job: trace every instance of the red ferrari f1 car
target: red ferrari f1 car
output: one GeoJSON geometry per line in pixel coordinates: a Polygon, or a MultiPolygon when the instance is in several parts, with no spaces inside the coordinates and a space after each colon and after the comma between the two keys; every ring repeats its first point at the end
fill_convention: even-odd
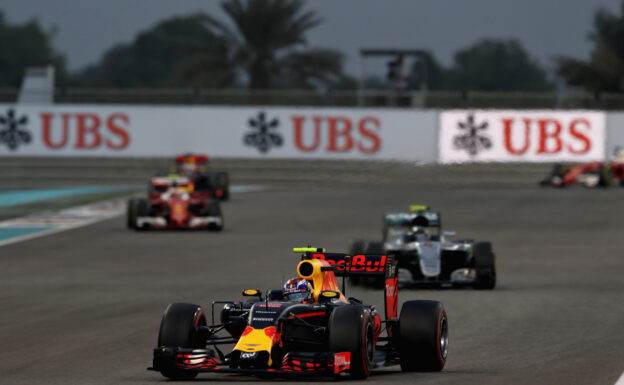
{"type": "Polygon", "coordinates": [[[601,162],[593,162],[577,165],[570,165],[556,164],[551,172],[540,184],[544,186],[549,186],[562,187],[579,184],[585,187],[607,187],[614,183],[622,185],[624,180],[624,163],[620,163],[612,162],[605,164],[601,162]]]}
{"type": "Polygon", "coordinates": [[[151,177],[148,198],[133,198],[128,201],[127,208],[127,227],[139,230],[146,230],[151,228],[168,229],[206,229],[218,231],[223,229],[224,221],[219,200],[214,198],[214,191],[209,184],[203,185],[197,181],[193,183],[187,178],[176,175],[151,177]]]}
{"type": "Polygon", "coordinates": [[[608,162],[592,162],[575,165],[556,164],[549,175],[539,183],[543,186],[551,186],[562,187],[579,184],[585,187],[607,187],[614,183],[623,186],[624,184],[624,149],[618,146],[614,150],[614,154],[608,162]]]}
{"type": "Polygon", "coordinates": [[[250,299],[242,301],[212,301],[210,319],[199,305],[185,303],[173,303],[167,307],[161,321],[157,347],[153,351],[153,366],[149,368],[173,380],[189,380],[203,372],[269,375],[317,375],[329,377],[349,376],[358,379],[365,379],[376,368],[398,365],[404,371],[440,371],[446,363],[448,346],[448,320],[443,305],[436,301],[416,300],[403,302],[401,313],[397,313],[398,296],[397,271],[393,258],[385,255],[361,255],[351,256],[310,247],[293,249],[298,253],[304,253],[296,269],[298,277],[288,280],[282,288],[268,291],[264,296],[259,290],[244,290],[243,295],[250,299]],[[385,276],[384,296],[385,302],[383,319],[375,307],[355,298],[345,298],[345,278],[340,291],[336,277],[385,276]],[[228,353],[221,345],[235,345],[228,353]],[[215,305],[219,306],[216,313],[220,320],[215,322],[215,305]]]}

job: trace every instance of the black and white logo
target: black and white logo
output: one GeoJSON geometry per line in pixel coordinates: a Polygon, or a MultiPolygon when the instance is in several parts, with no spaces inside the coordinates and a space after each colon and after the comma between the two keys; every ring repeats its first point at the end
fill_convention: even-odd
{"type": "Polygon", "coordinates": [[[458,135],[454,136],[453,141],[455,148],[468,151],[470,156],[476,156],[481,151],[490,149],[492,146],[492,140],[484,133],[488,128],[489,124],[486,120],[479,124],[476,124],[474,114],[469,114],[466,121],[458,123],[458,129],[462,132],[458,135]]]}
{"type": "Polygon", "coordinates": [[[32,139],[31,133],[26,129],[28,121],[28,117],[24,114],[19,118],[13,109],[9,109],[5,115],[0,114],[0,144],[5,143],[10,151],[15,151],[21,144],[29,144],[32,139]]]}
{"type": "Polygon", "coordinates": [[[281,135],[277,130],[279,126],[279,120],[275,118],[267,120],[265,112],[259,112],[256,118],[250,118],[248,122],[251,132],[244,134],[244,145],[256,147],[262,154],[267,153],[273,146],[278,147],[283,146],[283,140],[281,135]]]}
{"type": "Polygon", "coordinates": [[[241,352],[240,358],[243,359],[247,359],[252,360],[256,358],[258,354],[258,352],[241,352]]]}

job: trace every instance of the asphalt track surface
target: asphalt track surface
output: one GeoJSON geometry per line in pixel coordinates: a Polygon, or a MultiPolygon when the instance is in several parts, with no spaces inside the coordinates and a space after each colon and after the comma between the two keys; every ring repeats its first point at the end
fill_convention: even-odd
{"type": "MultiPolygon", "coordinates": [[[[624,190],[542,189],[523,180],[520,171],[514,180],[513,167],[504,173],[511,182],[498,182],[495,174],[486,184],[479,178],[457,178],[458,168],[434,168],[440,179],[418,181],[419,170],[408,181],[391,172],[370,173],[369,182],[311,185],[268,184],[265,191],[236,195],[225,206],[226,230],[221,233],[195,232],[136,232],[127,230],[121,217],[81,228],[0,248],[0,384],[148,384],[166,381],[159,373],[148,372],[162,312],[170,301],[196,302],[209,311],[212,299],[238,299],[242,288],[279,288],[284,280],[294,275],[298,257],[289,251],[291,247],[312,244],[343,252],[352,238],[378,238],[382,212],[424,202],[442,211],[444,228],[457,231],[458,236],[493,241],[498,260],[499,286],[493,291],[455,290],[401,290],[398,300],[435,299],[444,302],[450,321],[450,349],[446,368],[440,373],[401,373],[399,368],[390,368],[369,378],[367,382],[437,384],[614,384],[624,369],[624,209],[622,205],[624,190]],[[378,185],[375,181],[396,178],[396,185],[378,185]]],[[[265,381],[246,376],[204,374],[198,380],[236,382],[265,381]]],[[[348,294],[382,305],[382,293],[371,290],[348,289],[348,294]]]]}

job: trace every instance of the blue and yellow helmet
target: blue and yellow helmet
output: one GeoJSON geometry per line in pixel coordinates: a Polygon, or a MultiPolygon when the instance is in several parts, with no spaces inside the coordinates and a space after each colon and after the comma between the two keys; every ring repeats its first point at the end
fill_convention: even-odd
{"type": "Polygon", "coordinates": [[[312,293],[313,288],[311,284],[305,279],[301,278],[292,278],[287,281],[284,285],[283,292],[283,297],[288,300],[295,301],[304,301],[308,300],[312,297],[312,293]]]}

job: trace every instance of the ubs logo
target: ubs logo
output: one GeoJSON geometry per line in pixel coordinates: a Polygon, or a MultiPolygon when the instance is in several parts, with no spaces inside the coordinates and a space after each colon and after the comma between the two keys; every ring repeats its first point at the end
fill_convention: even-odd
{"type": "Polygon", "coordinates": [[[490,149],[492,146],[492,140],[484,133],[488,128],[489,124],[486,120],[478,125],[475,120],[474,114],[469,114],[466,121],[458,123],[458,129],[462,132],[458,135],[454,136],[453,140],[453,144],[456,148],[466,150],[472,156],[476,156],[481,151],[490,149]]]}
{"type": "Polygon", "coordinates": [[[32,140],[31,134],[27,129],[28,117],[25,115],[18,117],[14,109],[9,109],[5,115],[0,115],[0,143],[5,143],[10,150],[13,151],[17,150],[20,145],[25,144],[29,144],[32,140]]]}
{"type": "Polygon", "coordinates": [[[243,140],[245,145],[255,147],[263,154],[268,152],[273,146],[278,147],[283,146],[283,139],[280,133],[277,131],[280,123],[277,118],[267,120],[265,112],[259,112],[256,118],[249,118],[248,125],[250,126],[251,132],[245,133],[243,140]]]}

